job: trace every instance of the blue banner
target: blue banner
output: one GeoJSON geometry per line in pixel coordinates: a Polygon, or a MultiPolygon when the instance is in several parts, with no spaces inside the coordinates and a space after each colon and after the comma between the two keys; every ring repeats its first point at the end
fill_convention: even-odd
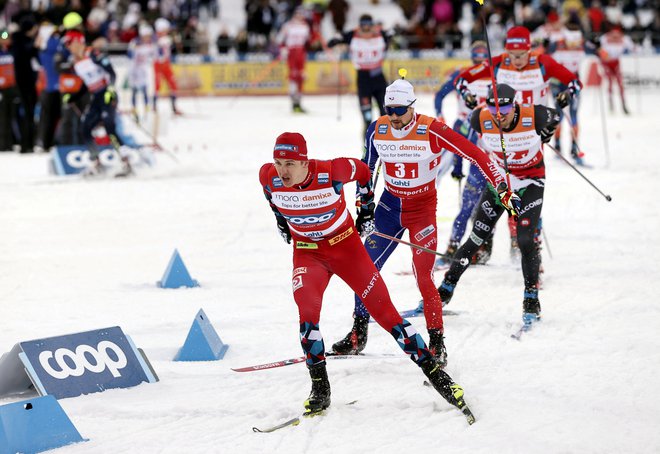
{"type": "Polygon", "coordinates": [[[112,388],[125,388],[135,386],[143,382],[156,382],[155,378],[148,367],[145,360],[135,347],[129,337],[125,335],[119,326],[97,330],[18,343],[23,351],[18,355],[25,365],[29,375],[41,394],[49,394],[59,398],[73,397],[78,395],[99,392],[112,388]]]}

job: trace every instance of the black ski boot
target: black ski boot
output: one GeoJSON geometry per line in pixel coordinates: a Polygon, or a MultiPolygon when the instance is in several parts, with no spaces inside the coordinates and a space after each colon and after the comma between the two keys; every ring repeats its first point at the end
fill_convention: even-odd
{"type": "Polygon", "coordinates": [[[445,278],[439,288],[437,289],[440,296],[443,307],[450,303],[455,288],[455,284],[450,284],[445,278]]]}
{"type": "Polygon", "coordinates": [[[320,413],[329,407],[331,402],[331,394],[330,385],[327,374],[326,363],[323,362],[308,368],[312,382],[312,386],[310,394],[304,405],[305,409],[304,416],[312,416],[320,413]]]}
{"type": "Polygon", "coordinates": [[[474,423],[475,419],[464,399],[464,392],[461,386],[455,383],[447,373],[442,370],[442,366],[433,358],[423,362],[420,366],[431,384],[436,390],[447,402],[456,407],[465,415],[470,425],[474,423]]]}
{"type": "Polygon", "coordinates": [[[302,108],[299,102],[295,102],[293,103],[293,107],[292,109],[294,113],[307,113],[305,109],[302,108]]]}
{"type": "Polygon", "coordinates": [[[429,337],[429,349],[436,361],[442,368],[446,367],[447,363],[447,353],[446,348],[444,342],[444,338],[443,334],[440,330],[436,329],[428,329],[429,337]]]}
{"type": "Polygon", "coordinates": [[[361,352],[366,346],[368,335],[369,316],[364,317],[356,316],[354,314],[354,322],[352,330],[341,340],[332,345],[332,349],[335,353],[345,355],[355,355],[361,352]]]}
{"type": "Polygon", "coordinates": [[[530,324],[537,321],[541,320],[541,311],[540,302],[538,298],[538,289],[534,288],[526,288],[524,293],[523,308],[523,313],[522,317],[525,324],[530,324]]]}

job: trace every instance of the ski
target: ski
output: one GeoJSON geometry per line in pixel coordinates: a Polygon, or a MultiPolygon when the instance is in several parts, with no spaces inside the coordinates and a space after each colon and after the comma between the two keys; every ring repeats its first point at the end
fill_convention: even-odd
{"type": "Polygon", "coordinates": [[[537,321],[533,322],[523,323],[520,327],[516,332],[511,334],[511,338],[518,340],[520,340],[523,334],[526,332],[530,331],[533,327],[535,325],[539,322],[537,321]]]}
{"type": "MultiPolygon", "coordinates": [[[[469,425],[475,424],[476,420],[476,419],[467,405],[462,406],[464,407],[458,409],[463,413],[463,414],[466,418],[469,425]]],[[[432,384],[426,380],[424,380],[423,385],[429,387],[434,388],[432,384]]]]}
{"type": "Polygon", "coordinates": [[[252,427],[253,432],[260,433],[270,433],[283,428],[291,426],[297,426],[300,422],[300,416],[299,416],[274,426],[264,429],[260,429],[256,427],[252,427]]]}
{"type": "MultiPolygon", "coordinates": [[[[401,311],[400,310],[399,315],[403,318],[408,318],[423,317],[424,315],[423,310],[419,310],[417,309],[413,309],[401,311]]],[[[456,316],[462,313],[462,311],[456,311],[445,309],[443,307],[443,316],[456,316]]],[[[372,318],[370,318],[370,324],[376,321],[372,318]]]]}
{"type": "MultiPolygon", "coordinates": [[[[270,433],[283,428],[287,427],[296,426],[300,424],[302,418],[310,418],[325,415],[325,410],[321,410],[323,411],[311,413],[305,412],[300,416],[295,417],[274,426],[262,429],[256,427],[252,427],[253,432],[260,433],[270,433]]],[[[346,403],[347,406],[355,404],[358,400],[353,400],[353,401],[346,403]]]]}
{"type": "MultiPolygon", "coordinates": [[[[282,367],[305,362],[305,356],[301,356],[299,357],[291,358],[273,362],[231,369],[236,372],[249,372],[282,367]]],[[[367,359],[390,358],[399,358],[404,356],[397,354],[366,354],[362,353],[355,355],[341,355],[334,352],[325,352],[326,359],[340,360],[343,359],[367,359]]]]}

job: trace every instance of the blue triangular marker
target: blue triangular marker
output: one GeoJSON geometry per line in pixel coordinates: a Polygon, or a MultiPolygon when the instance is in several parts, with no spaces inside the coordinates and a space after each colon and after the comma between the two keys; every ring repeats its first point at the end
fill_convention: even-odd
{"type": "Polygon", "coordinates": [[[58,402],[51,394],[41,397],[0,406],[0,453],[13,453],[17,452],[34,453],[52,449],[88,440],[83,439],[58,402]]]}
{"type": "Polygon", "coordinates": [[[224,344],[213,327],[210,321],[201,308],[195,317],[184,344],[175,357],[173,361],[208,361],[219,360],[223,358],[229,346],[224,344]]]}
{"type": "Polygon", "coordinates": [[[162,280],[157,282],[157,285],[162,288],[198,287],[199,287],[199,283],[191,277],[177,249],[175,249],[173,254],[163,276],[162,280]]]}

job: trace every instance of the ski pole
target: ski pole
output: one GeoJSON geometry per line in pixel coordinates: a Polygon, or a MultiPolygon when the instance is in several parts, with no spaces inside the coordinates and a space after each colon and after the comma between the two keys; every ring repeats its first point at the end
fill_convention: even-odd
{"type": "MultiPolygon", "coordinates": [[[[500,111],[499,100],[497,92],[497,83],[495,78],[492,57],[491,48],[487,30],[487,25],[485,15],[482,15],[482,20],[485,38],[487,46],[487,53],[494,100],[495,102],[496,114],[495,118],[500,138],[500,146],[502,151],[503,163],[503,168],[505,172],[505,177],[507,186],[511,191],[510,174],[507,158],[506,146],[501,124],[502,115],[500,111]]],[[[512,217],[517,221],[518,217],[514,210],[512,217]]],[[[476,0],[482,7],[484,0],[476,0]]]]}
{"type": "Polygon", "coordinates": [[[461,207],[462,203],[462,181],[460,178],[457,180],[458,186],[458,204],[459,208],[461,207]]]}
{"type": "Polygon", "coordinates": [[[609,202],[612,200],[611,196],[605,194],[596,186],[583,174],[568,160],[557,150],[552,146],[548,144],[544,144],[552,150],[568,165],[584,179],[588,183],[599,193],[609,202]]]}
{"type": "Polygon", "coordinates": [[[455,259],[447,256],[446,254],[438,252],[428,248],[411,243],[397,238],[386,234],[381,233],[377,231],[371,232],[373,234],[392,241],[409,246],[410,247],[421,250],[425,252],[430,253],[443,258],[450,261],[454,261],[455,259]]]}
{"type": "Polygon", "coordinates": [[[550,246],[546,233],[544,226],[543,228],[542,226],[541,230],[544,242],[545,242],[546,248],[548,252],[549,258],[552,259],[553,257],[552,253],[551,252],[550,246]]]}
{"type": "Polygon", "coordinates": [[[606,119],[604,103],[604,98],[602,90],[604,85],[602,82],[603,79],[601,79],[601,84],[597,87],[599,96],[599,102],[601,121],[603,135],[604,147],[606,158],[606,168],[609,168],[610,164],[610,157],[608,137],[606,119]]]}
{"type": "Polygon", "coordinates": [[[136,121],[129,115],[134,124],[152,140],[153,144],[157,149],[162,151],[169,155],[172,159],[178,163],[180,163],[180,161],[176,155],[172,152],[164,147],[160,144],[155,136],[149,132],[146,128],[136,121]]]}

